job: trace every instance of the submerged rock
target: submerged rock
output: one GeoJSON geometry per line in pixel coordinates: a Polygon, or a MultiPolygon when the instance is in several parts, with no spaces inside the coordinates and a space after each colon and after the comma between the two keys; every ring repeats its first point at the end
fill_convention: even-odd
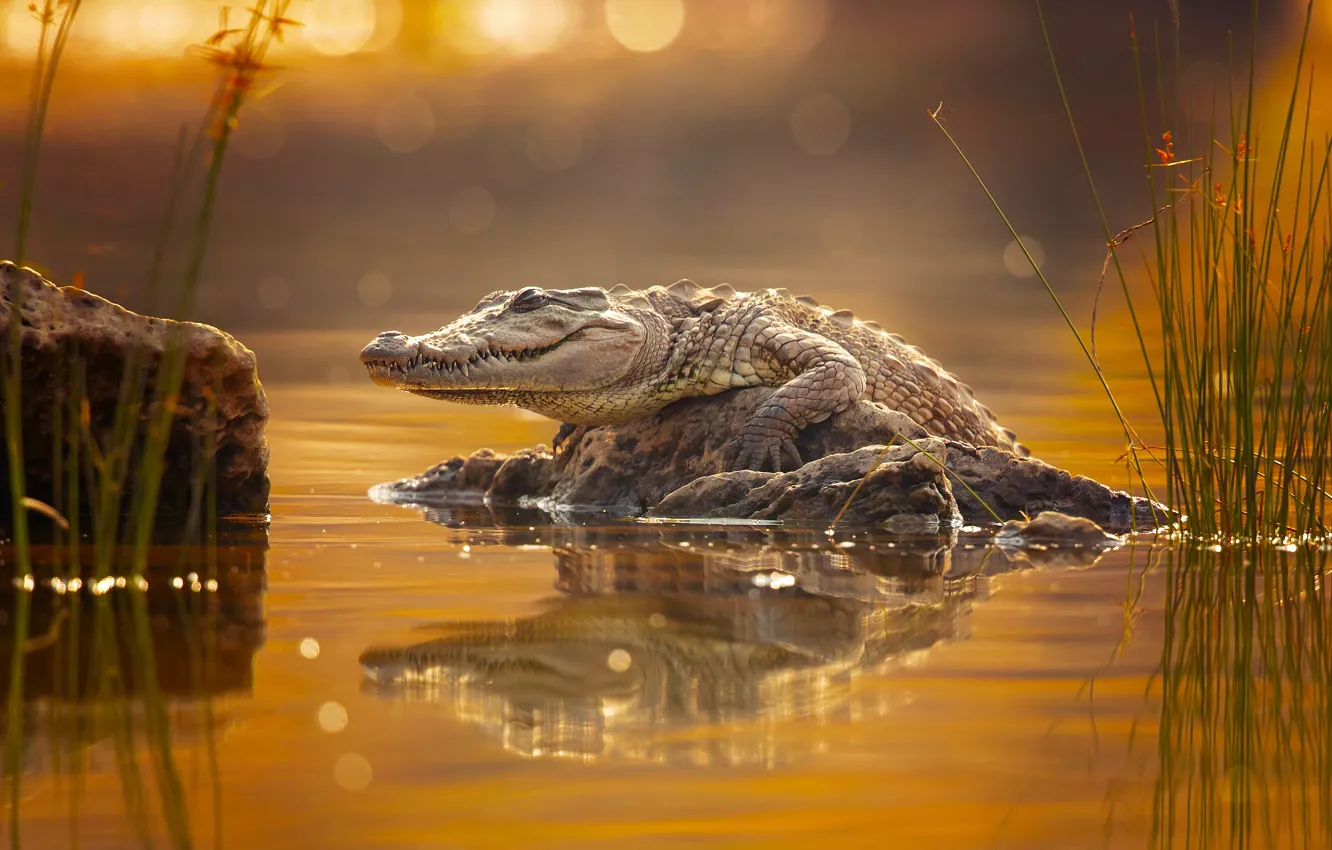
{"type": "Polygon", "coordinates": [[[1010,520],[996,534],[994,539],[997,544],[1014,547],[1045,546],[1082,547],[1104,547],[1115,546],[1122,542],[1121,538],[1107,533],[1095,522],[1085,517],[1076,517],[1053,511],[1044,511],[1031,520],[1010,520]]]}
{"type": "Polygon", "coordinates": [[[928,436],[917,423],[879,403],[864,400],[802,431],[796,443],[805,466],[783,474],[725,470],[724,449],[774,389],[757,388],[679,401],[658,412],[612,426],[589,428],[571,438],[557,457],[539,449],[505,458],[487,450],[443,463],[423,475],[379,486],[371,493],[377,500],[403,503],[508,505],[537,501],[556,506],[606,508],[680,518],[710,517],[831,521],[887,442],[906,437],[948,466],[948,474],[910,443],[889,449],[851,503],[844,522],[884,522],[896,517],[909,525],[925,516],[947,524],[958,516],[977,524],[994,519],[958,482],[964,482],[1006,521],[1051,510],[1087,517],[1112,530],[1153,527],[1167,517],[1162,507],[1035,460],[996,449],[928,436]]]}
{"type": "Polygon", "coordinates": [[[419,475],[379,485],[371,490],[371,496],[379,501],[394,503],[423,503],[435,505],[517,505],[526,499],[539,499],[548,496],[553,486],[554,458],[542,445],[534,449],[525,449],[508,456],[500,455],[489,449],[482,449],[465,458],[455,457],[434,466],[419,475]]]}
{"type": "Polygon", "coordinates": [[[1104,552],[1122,546],[1124,538],[1108,533],[1090,519],[1071,516],[1053,511],[1044,511],[1031,520],[1009,520],[992,538],[994,544],[1012,560],[1021,560],[1038,567],[1053,567],[1090,566],[1098,561],[1104,552]]]}
{"type": "MultiPolygon", "coordinates": [[[[252,352],[229,335],[210,326],[141,316],[95,295],[72,287],[59,288],[33,271],[4,261],[0,266],[0,339],[8,340],[11,311],[10,295],[16,285],[22,285],[22,407],[25,469],[29,494],[44,501],[54,501],[55,440],[70,430],[70,390],[76,369],[81,372],[90,437],[105,449],[111,441],[123,376],[137,358],[150,396],[164,352],[174,337],[186,353],[185,371],[166,453],[158,512],[165,515],[184,514],[196,506],[202,454],[211,441],[216,469],[218,510],[222,516],[263,516],[269,509],[268,447],[263,433],[269,411],[252,352]]],[[[137,451],[153,409],[146,400],[135,407],[138,421],[135,458],[129,469],[137,470],[137,451]]]]}

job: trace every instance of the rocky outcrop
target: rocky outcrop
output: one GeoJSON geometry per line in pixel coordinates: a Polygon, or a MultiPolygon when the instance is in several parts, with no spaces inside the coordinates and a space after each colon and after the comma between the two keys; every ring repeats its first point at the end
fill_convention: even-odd
{"type": "Polygon", "coordinates": [[[961,519],[943,466],[933,453],[944,451],[944,440],[930,438],[919,444],[925,453],[910,446],[894,446],[875,464],[882,448],[874,445],[851,452],[833,454],[810,462],[793,472],[779,474],[741,471],[704,476],[673,491],[648,512],[655,517],[728,518],[825,522],[837,517],[845,504],[844,523],[892,522],[898,528],[925,531],[960,524],[961,519]]]}
{"type": "Polygon", "coordinates": [[[542,445],[534,449],[526,449],[509,456],[500,455],[489,449],[481,449],[466,458],[456,457],[438,464],[419,475],[380,485],[372,489],[371,496],[377,500],[391,503],[443,505],[517,505],[527,499],[540,499],[548,496],[553,487],[555,468],[554,458],[542,445]]]}
{"type": "Polygon", "coordinates": [[[910,525],[927,516],[946,524],[959,515],[967,522],[988,523],[994,519],[967,490],[968,486],[1005,521],[1054,510],[1090,519],[1111,530],[1147,529],[1165,520],[1163,508],[1034,459],[930,436],[909,418],[878,403],[862,400],[846,411],[803,430],[796,444],[806,465],[784,474],[724,470],[724,449],[773,390],[760,388],[680,401],[656,413],[615,425],[587,429],[571,437],[557,457],[540,447],[505,458],[487,450],[445,462],[420,476],[382,485],[372,491],[373,498],[398,503],[510,505],[537,502],[552,506],[606,508],[661,516],[831,521],[860,481],[864,481],[842,521],[859,523],[902,522],[910,525]],[[875,466],[874,458],[891,441],[897,442],[875,466]]]}
{"type": "Polygon", "coordinates": [[[1086,476],[1072,474],[1035,458],[1021,458],[1000,450],[949,441],[949,468],[957,480],[964,481],[971,489],[959,486],[954,489],[961,513],[968,518],[989,518],[981,501],[994,510],[1004,521],[1025,519],[1049,511],[1087,519],[1107,529],[1118,532],[1151,530],[1176,520],[1174,514],[1159,503],[1112,489],[1086,476]]]}
{"type": "Polygon", "coordinates": [[[11,313],[11,294],[22,285],[22,408],[25,469],[29,494],[44,501],[54,500],[55,439],[70,432],[71,412],[80,408],[70,392],[79,379],[86,402],[88,436],[108,452],[125,374],[148,389],[143,402],[133,406],[137,419],[133,471],[148,422],[155,408],[149,402],[164,353],[174,344],[186,355],[184,377],[168,443],[159,501],[160,514],[186,513],[199,502],[195,497],[202,472],[201,455],[211,444],[216,473],[219,512],[225,516],[264,516],[269,509],[268,448],[263,434],[269,411],[252,352],[230,336],[210,326],[141,316],[88,292],[71,287],[59,288],[30,269],[0,262],[0,339],[8,341],[11,313]]]}

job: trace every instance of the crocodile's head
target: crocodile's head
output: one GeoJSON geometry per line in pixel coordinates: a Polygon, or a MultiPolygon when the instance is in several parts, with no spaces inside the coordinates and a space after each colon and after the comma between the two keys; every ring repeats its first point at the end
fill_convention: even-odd
{"type": "Polygon", "coordinates": [[[439,330],[415,337],[392,330],[381,334],[362,350],[361,358],[375,383],[434,398],[491,403],[522,400],[524,395],[589,392],[602,389],[621,381],[641,359],[649,336],[648,322],[642,312],[616,302],[605,290],[594,287],[551,291],[530,286],[515,292],[495,292],[481,301],[473,310],[439,330]]]}
{"type": "Polygon", "coordinates": [[[592,697],[627,696],[641,688],[643,681],[644,648],[630,644],[591,640],[554,640],[514,643],[497,640],[491,644],[464,644],[445,639],[399,648],[382,647],[365,650],[360,660],[366,678],[384,690],[465,678],[514,697],[592,697]]]}

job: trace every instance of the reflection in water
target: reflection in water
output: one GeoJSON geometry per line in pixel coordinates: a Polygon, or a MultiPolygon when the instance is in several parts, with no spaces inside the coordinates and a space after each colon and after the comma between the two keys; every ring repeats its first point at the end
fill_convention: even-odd
{"type": "MultiPolygon", "coordinates": [[[[202,743],[212,747],[217,724],[229,722],[216,698],[252,692],[254,656],[264,643],[267,533],[263,526],[244,525],[221,529],[216,546],[153,546],[142,578],[126,575],[129,551],[117,551],[111,575],[99,578],[69,570],[67,547],[36,546],[29,591],[19,579],[0,590],[0,611],[13,611],[15,593],[31,593],[31,617],[24,669],[23,708],[24,772],[73,774],[120,770],[122,782],[134,783],[141,772],[171,786],[169,750],[202,743]],[[140,766],[138,748],[147,745],[149,759],[140,766]]],[[[0,631],[0,676],[8,683],[15,634],[11,628],[0,631]]],[[[92,563],[91,547],[82,547],[80,562],[92,563]]]]}
{"type": "Polygon", "coordinates": [[[1253,550],[1172,550],[1164,557],[1169,587],[1160,680],[1162,699],[1158,744],[1161,761],[1157,780],[1154,831],[1159,845],[1185,847],[1332,846],[1332,623],[1327,586],[1329,574],[1328,551],[1305,548],[1289,551],[1266,548],[1253,550]]]}
{"type": "MultiPolygon", "coordinates": [[[[481,727],[509,750],[525,756],[556,756],[588,759],[605,756],[669,763],[774,765],[823,748],[820,738],[772,734],[772,723],[801,717],[818,727],[885,716],[894,710],[892,697],[862,693],[856,681],[908,663],[940,641],[965,637],[971,601],[989,593],[989,576],[1027,565],[987,546],[958,545],[956,536],[918,538],[851,532],[832,538],[817,530],[653,527],[570,527],[458,531],[465,545],[549,546],[555,554],[559,598],[543,613],[522,619],[440,623],[433,639],[403,648],[372,648],[361,657],[367,676],[382,693],[447,704],[457,718],[481,727]]],[[[481,513],[437,510],[427,517],[459,529],[476,529],[481,513]]]]}

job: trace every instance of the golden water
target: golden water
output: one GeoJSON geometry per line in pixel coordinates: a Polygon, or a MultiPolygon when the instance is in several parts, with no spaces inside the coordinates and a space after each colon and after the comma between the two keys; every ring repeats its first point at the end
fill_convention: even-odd
{"type": "MultiPolygon", "coordinates": [[[[839,847],[1055,848],[1149,846],[1161,772],[1159,679],[1166,601],[1162,553],[1143,543],[1118,549],[1092,565],[1034,566],[977,551],[955,553],[949,581],[891,555],[891,537],[845,534],[841,551],[816,535],[763,546],[743,534],[642,527],[489,529],[467,512],[433,514],[371,503],[365,489],[483,445],[504,451],[549,440],[552,424],[513,411],[454,407],[353,383],[269,385],[274,489],[261,643],[226,656],[230,670],[206,720],[196,699],[172,697],[168,712],[194,845],[241,848],[798,847],[833,841],[839,847]],[[780,567],[810,581],[831,575],[856,581],[832,608],[882,625],[891,638],[871,663],[862,644],[839,644],[825,663],[775,673],[750,696],[724,695],[707,711],[704,686],[682,705],[569,693],[530,699],[483,685],[383,691],[364,681],[357,657],[371,645],[408,645],[434,637],[444,622],[523,618],[559,608],[576,624],[634,608],[635,600],[588,584],[666,562],[677,565],[682,588],[725,541],[725,565],[734,575],[780,567]]],[[[121,847],[138,841],[109,740],[86,740],[82,768],[62,772],[41,743],[49,705],[37,702],[32,713],[20,822],[26,847],[121,847]]],[[[1086,383],[1070,382],[1061,395],[986,398],[1039,454],[1071,468],[1116,481],[1116,433],[1086,383]]],[[[730,594],[689,586],[679,598],[749,616],[751,607],[817,636],[818,592],[730,594]]],[[[1312,758],[1273,783],[1319,792],[1312,758]]],[[[1299,816],[1323,830],[1317,799],[1300,804],[1299,816]]],[[[1308,747],[1327,747],[1327,717],[1309,733],[1308,747]]],[[[1187,793],[1189,783],[1171,779],[1164,795],[1187,793]]],[[[1276,830],[1273,843],[1297,845],[1301,840],[1276,830]]],[[[1193,827],[1170,828],[1182,847],[1193,827]]]]}

